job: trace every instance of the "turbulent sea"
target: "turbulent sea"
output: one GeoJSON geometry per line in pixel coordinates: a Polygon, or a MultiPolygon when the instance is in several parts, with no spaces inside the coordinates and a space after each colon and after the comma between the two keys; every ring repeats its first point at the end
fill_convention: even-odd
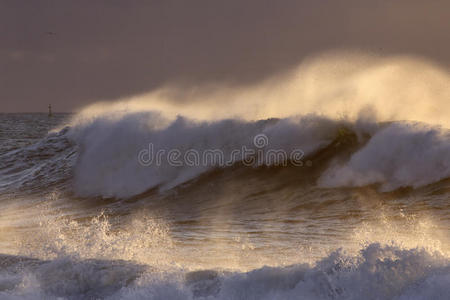
{"type": "Polygon", "coordinates": [[[227,119],[205,122],[182,117],[167,119],[154,112],[138,112],[75,120],[74,115],[57,114],[50,118],[45,114],[0,114],[0,299],[450,299],[450,132],[446,128],[413,121],[375,122],[362,119],[351,121],[308,115],[300,117],[254,121],[227,119]],[[165,159],[150,161],[150,156],[160,150],[171,151],[178,150],[184,160],[174,164],[165,159]],[[229,164],[225,165],[215,161],[196,161],[196,153],[202,154],[207,150],[220,151],[229,164]],[[295,164],[278,156],[271,160],[266,155],[270,150],[301,153],[295,164]],[[244,146],[253,151],[248,156],[231,154],[244,146]],[[141,153],[149,156],[143,163],[141,153]]]}

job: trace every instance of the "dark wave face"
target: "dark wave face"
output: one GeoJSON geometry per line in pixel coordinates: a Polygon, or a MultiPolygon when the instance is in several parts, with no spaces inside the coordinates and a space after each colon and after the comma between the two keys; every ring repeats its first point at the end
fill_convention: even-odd
{"type": "Polygon", "coordinates": [[[140,112],[96,117],[75,122],[72,115],[57,114],[51,118],[43,114],[0,114],[0,259],[0,299],[340,299],[447,299],[450,292],[450,131],[444,127],[411,121],[378,122],[365,118],[355,120],[335,119],[311,114],[297,117],[251,121],[240,119],[196,120],[186,117],[168,118],[157,112],[140,112]]]}

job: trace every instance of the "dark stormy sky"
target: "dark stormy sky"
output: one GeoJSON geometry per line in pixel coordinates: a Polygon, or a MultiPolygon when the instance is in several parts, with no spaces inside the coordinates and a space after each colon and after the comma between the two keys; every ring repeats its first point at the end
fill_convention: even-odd
{"type": "Polygon", "coordinates": [[[373,0],[369,1],[303,0],[292,1],[280,0],[173,1],[169,0],[147,1],[40,1],[0,0],[0,112],[45,111],[49,102],[58,111],[70,111],[95,101],[113,99],[146,92],[168,83],[192,86],[210,82],[217,82],[233,85],[245,85],[288,70],[296,66],[306,56],[332,49],[346,49],[367,51],[383,55],[412,54],[427,58],[447,69],[450,65],[450,0],[373,0]]]}

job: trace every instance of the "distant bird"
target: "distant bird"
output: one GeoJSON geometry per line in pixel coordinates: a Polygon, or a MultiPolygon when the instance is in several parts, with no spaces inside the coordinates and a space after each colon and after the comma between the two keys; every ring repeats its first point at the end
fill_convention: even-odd
{"type": "Polygon", "coordinates": [[[46,35],[51,36],[56,36],[56,33],[51,31],[46,31],[48,32],[45,32],[46,35]]]}

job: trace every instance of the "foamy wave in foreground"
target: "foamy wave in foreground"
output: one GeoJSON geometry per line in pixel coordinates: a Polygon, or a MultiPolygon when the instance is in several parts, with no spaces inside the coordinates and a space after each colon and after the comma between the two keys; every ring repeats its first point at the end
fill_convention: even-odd
{"type": "Polygon", "coordinates": [[[352,257],[339,249],[312,266],[306,264],[294,265],[286,267],[264,267],[246,273],[209,270],[188,272],[182,270],[161,272],[149,266],[123,261],[99,260],[80,260],[68,257],[59,258],[49,261],[43,261],[22,257],[0,256],[0,296],[4,299],[72,299],[85,298],[128,299],[363,299],[447,299],[450,292],[450,260],[438,253],[428,252],[422,249],[404,249],[394,246],[382,246],[378,244],[371,244],[352,257]]]}
{"type": "MultiPolygon", "coordinates": [[[[27,232],[15,255],[0,255],[0,299],[173,299],[424,299],[447,299],[450,292],[450,260],[446,248],[427,231],[435,229],[421,223],[415,224],[404,233],[392,223],[378,226],[360,227],[361,232],[355,232],[354,237],[361,241],[372,241],[355,249],[348,245],[349,249],[340,248],[310,263],[302,263],[303,250],[299,248],[292,258],[299,263],[251,268],[250,270],[212,266],[206,268],[184,263],[183,259],[190,255],[200,260],[206,249],[189,250],[175,246],[172,242],[169,229],[165,224],[148,217],[134,216],[132,223],[120,221],[121,230],[112,228],[107,216],[99,215],[86,224],[69,220],[62,216],[56,218],[42,215],[40,230],[36,232],[27,232]],[[395,241],[389,242],[388,236],[394,237],[395,241]]],[[[231,253],[221,253],[229,259],[231,253]]],[[[254,255],[259,255],[255,248],[254,255]]]]}
{"type": "Polygon", "coordinates": [[[10,255],[0,255],[0,299],[224,299],[447,299],[450,289],[450,264],[447,236],[438,233],[439,227],[425,219],[396,221],[377,217],[377,224],[361,223],[348,235],[355,240],[336,240],[332,246],[334,250],[328,250],[314,260],[304,259],[309,255],[294,242],[289,250],[289,264],[283,263],[283,251],[277,247],[277,236],[270,236],[268,247],[245,249],[241,247],[234,253],[233,240],[229,240],[213,258],[213,264],[205,264],[214,241],[206,238],[199,246],[190,247],[187,241],[180,244],[174,237],[170,224],[150,216],[147,211],[124,217],[109,218],[103,214],[79,222],[53,209],[48,210],[44,208],[43,212],[34,214],[39,227],[17,232],[11,236],[17,239],[13,244],[17,247],[10,255]],[[274,261],[253,266],[235,265],[232,261],[235,254],[241,255],[245,262],[246,254],[264,257],[264,249],[275,249],[276,257],[274,261]],[[220,265],[224,261],[230,264],[220,265]]]}

